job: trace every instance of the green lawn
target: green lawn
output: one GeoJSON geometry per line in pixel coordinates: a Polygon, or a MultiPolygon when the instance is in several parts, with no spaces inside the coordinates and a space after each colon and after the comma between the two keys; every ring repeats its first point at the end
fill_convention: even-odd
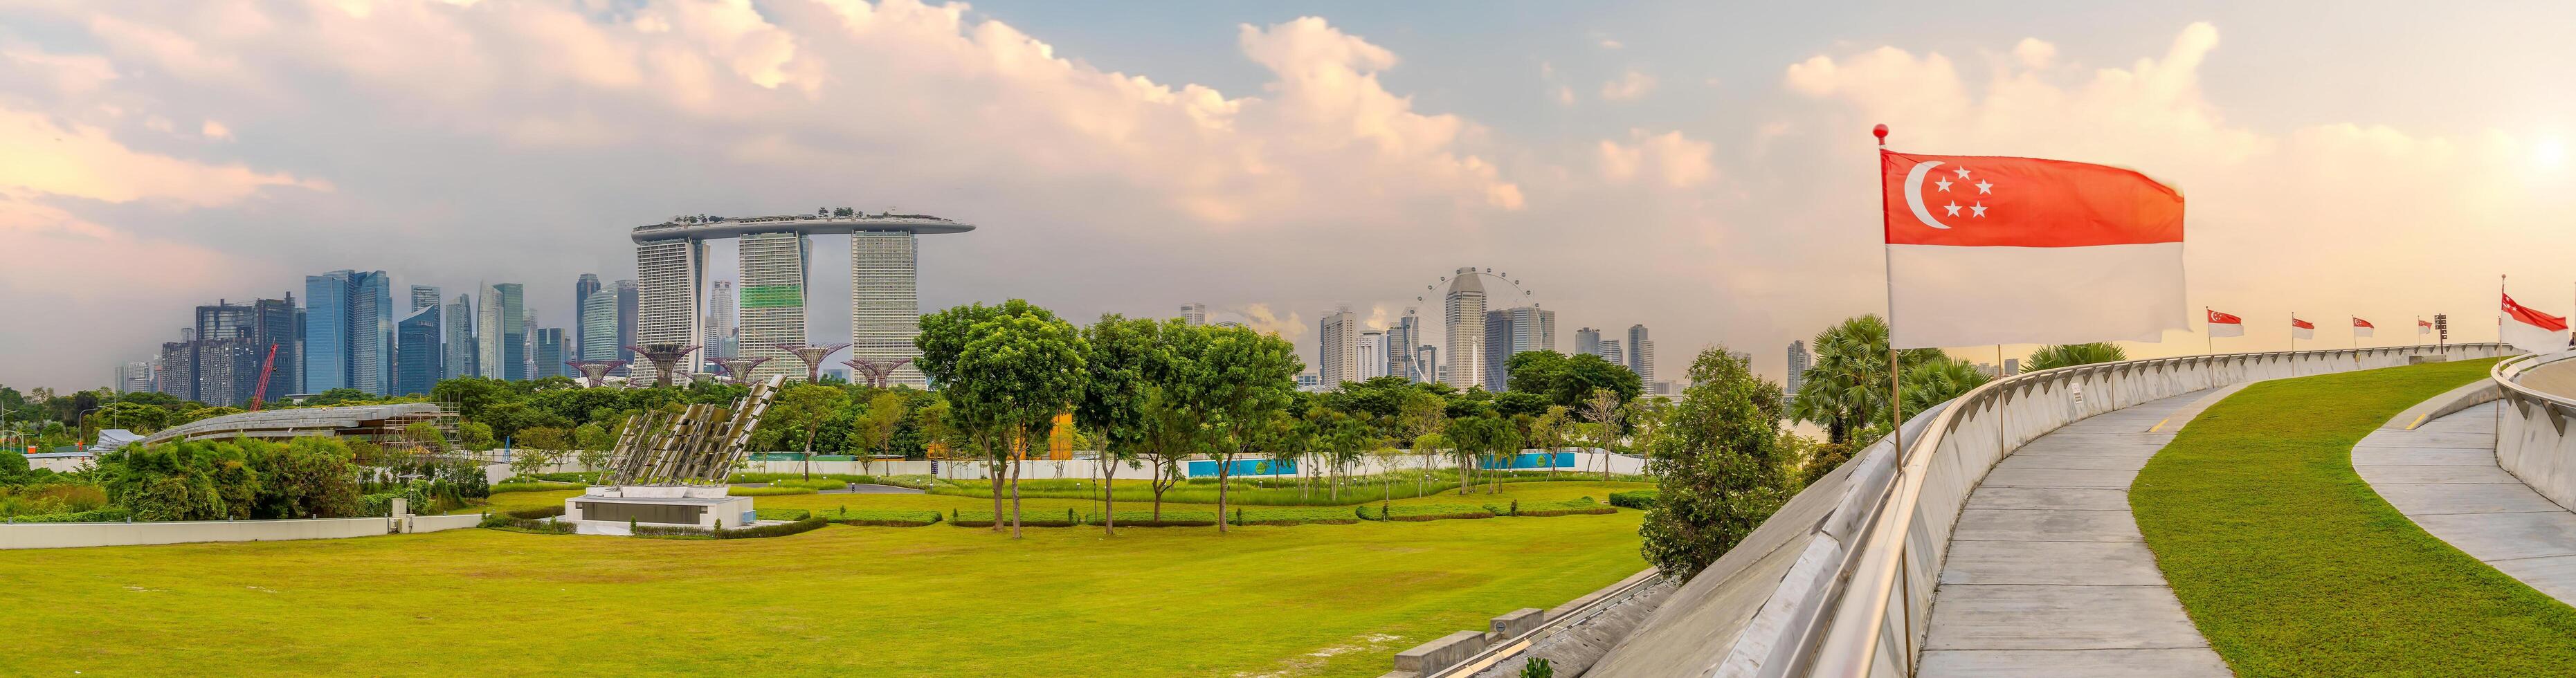
{"type": "Polygon", "coordinates": [[[2327,375],[2255,384],[2205,411],[2147,465],[2132,486],[2131,503],[2148,545],[2194,623],[2239,676],[2409,675],[2414,676],[2494,676],[2567,675],[2576,664],[2576,611],[2430,536],[2378,497],[2350,466],[2352,445],[2404,408],[2485,376],[2492,361],[2480,360],[2327,375]]]}
{"type": "MultiPolygon", "coordinates": [[[[1392,653],[1519,608],[1557,605],[1644,568],[1637,551],[1638,511],[1617,514],[1278,527],[1130,529],[1105,539],[1097,528],[1032,529],[1018,542],[977,527],[839,527],[774,539],[691,541],[523,534],[478,529],[340,540],[0,551],[0,590],[9,591],[11,641],[0,645],[0,672],[14,675],[405,674],[1136,676],[1276,675],[1373,676],[1389,670],[1392,653]]],[[[930,495],[800,495],[758,499],[763,508],[984,508],[990,500],[930,495]]],[[[1634,483],[1522,483],[1474,501],[1552,501],[1642,487],[1634,483]]],[[[498,494],[499,506],[559,504],[567,491],[498,494]]],[[[1080,500],[1031,500],[1032,507],[1084,506],[1080,500]]]]}

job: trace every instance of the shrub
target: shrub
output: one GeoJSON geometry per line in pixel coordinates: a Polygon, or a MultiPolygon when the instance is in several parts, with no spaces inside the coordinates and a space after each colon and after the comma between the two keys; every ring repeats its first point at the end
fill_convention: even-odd
{"type": "Polygon", "coordinates": [[[865,482],[835,478],[817,478],[809,480],[788,479],[769,482],[769,487],[800,488],[818,490],[835,490],[844,489],[853,482],[865,482]]]}
{"type": "Polygon", "coordinates": [[[490,493],[495,494],[511,492],[573,490],[585,489],[585,485],[570,483],[563,483],[535,480],[514,479],[490,486],[490,493]]]}
{"type": "Polygon", "coordinates": [[[818,514],[822,519],[847,525],[901,527],[915,527],[931,525],[942,521],[942,514],[932,510],[876,509],[849,510],[844,508],[839,510],[825,511],[818,514]]]}
{"type": "Polygon", "coordinates": [[[110,506],[82,512],[23,515],[0,519],[0,522],[30,523],[123,522],[132,517],[132,513],[121,507],[110,506]]]}
{"type": "MultiPolygon", "coordinates": [[[[1542,517],[1572,515],[1610,514],[1618,512],[1616,508],[1600,504],[1587,496],[1558,502],[1536,502],[1526,505],[1520,505],[1516,500],[1511,507],[1509,515],[1528,517],[1542,517]]],[[[1494,506],[1487,506],[1487,510],[1494,510],[1494,506]]]]}
{"type": "MultiPolygon", "coordinates": [[[[1042,511],[1022,513],[1019,524],[1023,527],[1072,527],[1084,524],[1078,517],[1070,517],[1066,515],[1042,511]]],[[[996,523],[996,515],[990,511],[958,511],[951,523],[961,527],[993,527],[996,523]]],[[[1010,525],[1010,516],[1006,513],[1000,516],[1000,524],[1010,525]]]]}
{"type": "Polygon", "coordinates": [[[1387,506],[1383,508],[1380,519],[1389,521],[1408,522],[1430,521],[1448,519],[1475,519],[1494,518],[1496,514],[1480,506],[1445,504],[1419,504],[1399,507],[1387,506]]]}
{"type": "Polygon", "coordinates": [[[870,476],[854,474],[812,474],[810,481],[803,473],[738,472],[730,475],[727,479],[727,483],[742,484],[782,484],[786,481],[810,482],[831,481],[850,483],[872,483],[879,482],[870,476]]]}
{"type": "Polygon", "coordinates": [[[695,527],[635,525],[632,529],[634,535],[640,537],[674,538],[728,539],[763,538],[787,536],[819,529],[830,522],[819,517],[809,517],[789,523],[730,529],[709,530],[695,527]]]}
{"type": "Polygon", "coordinates": [[[743,487],[738,486],[728,488],[728,496],[776,496],[810,494],[816,493],[816,489],[797,487],[743,487]]]}
{"type": "Polygon", "coordinates": [[[755,509],[755,519],[766,521],[795,521],[807,519],[812,516],[812,511],[806,509],[784,508],[770,508],[766,509],[755,509]]]}
{"type": "Polygon", "coordinates": [[[1643,510],[1651,508],[1655,503],[1658,493],[1654,490],[1635,490],[1609,493],[1608,502],[1611,506],[1643,510]]]}
{"type": "Polygon", "coordinates": [[[518,519],[539,519],[564,516],[567,512],[565,506],[561,504],[550,504],[552,505],[512,510],[499,514],[518,519]]]}

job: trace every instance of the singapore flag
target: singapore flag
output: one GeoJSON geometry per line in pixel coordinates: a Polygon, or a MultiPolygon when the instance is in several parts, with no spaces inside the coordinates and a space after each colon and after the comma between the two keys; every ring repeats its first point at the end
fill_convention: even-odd
{"type": "Polygon", "coordinates": [[[2006,343],[2075,343],[2114,340],[2157,341],[2166,329],[2189,329],[2184,290],[2184,199],[2179,191],[2135,171],[2102,165],[2016,157],[1915,155],[1882,150],[1883,211],[1893,343],[1900,348],[1950,347],[2006,343]]]}
{"type": "Polygon", "coordinates": [[[2236,315],[2206,309],[2207,317],[2207,332],[2209,337],[2240,337],[2244,335],[2244,329],[2242,319],[2236,315]]]}
{"type": "Polygon", "coordinates": [[[2517,303],[2508,293],[2502,296],[2500,332],[2502,341],[2529,352],[2541,353],[2565,350],[2568,346],[2568,322],[2564,316],[2552,316],[2517,303]]]}
{"type": "Polygon", "coordinates": [[[2313,323],[2299,319],[2294,316],[2291,320],[2291,334],[2293,339],[2314,339],[2314,327],[2313,323]]]}
{"type": "Polygon", "coordinates": [[[2357,338],[2373,337],[2375,332],[2375,325],[2366,320],[2354,316],[2352,319],[2354,335],[2357,338]]]}

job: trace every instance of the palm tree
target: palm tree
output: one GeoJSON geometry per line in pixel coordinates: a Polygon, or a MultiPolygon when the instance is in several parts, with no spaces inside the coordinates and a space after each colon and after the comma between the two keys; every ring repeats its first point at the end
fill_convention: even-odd
{"type": "Polygon", "coordinates": [[[2113,362],[2126,360],[2125,351],[2115,344],[2100,342],[2090,343],[2054,345],[2045,347],[2033,353],[2023,366],[2025,372],[2079,365],[2113,362]]]}
{"type": "Polygon", "coordinates": [[[1909,366],[1901,379],[1904,412],[1921,412],[1958,397],[1991,380],[1987,375],[1966,362],[1944,358],[1940,360],[1909,366]]]}
{"type": "MultiPolygon", "coordinates": [[[[1889,427],[1889,330],[1885,321],[1874,314],[1849,318],[1813,337],[1816,360],[1803,375],[1803,383],[1791,402],[1789,417],[1826,427],[1829,442],[1860,446],[1877,437],[1870,429],[1889,427]]],[[[1938,349],[1907,349],[1898,358],[1905,367],[1946,359],[1938,349]]]]}

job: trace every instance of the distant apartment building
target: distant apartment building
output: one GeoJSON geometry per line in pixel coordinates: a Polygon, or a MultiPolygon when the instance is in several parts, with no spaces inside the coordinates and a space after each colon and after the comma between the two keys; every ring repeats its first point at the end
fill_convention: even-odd
{"type": "Polygon", "coordinates": [[[1202,326],[1206,324],[1207,308],[1205,304],[1199,303],[1183,304],[1179,310],[1178,318],[1189,326],[1202,326]]]}
{"type": "Polygon", "coordinates": [[[262,390],[259,380],[263,365],[269,367],[265,391],[271,400],[297,392],[304,387],[300,352],[303,314],[291,292],[282,299],[262,299],[239,306],[220,299],[216,305],[195,307],[195,327],[187,334],[190,371],[184,380],[191,384],[189,399],[212,405],[240,405],[262,390]]]}
{"type": "Polygon", "coordinates": [[[1385,332],[1376,330],[1362,330],[1356,342],[1355,379],[1361,381],[1386,376],[1391,362],[1387,357],[1388,338],[1385,332]]]}
{"type": "Polygon", "coordinates": [[[1805,382],[1805,373],[1812,363],[1813,357],[1808,351],[1804,340],[1794,340],[1788,344],[1786,351],[1787,363],[1787,374],[1783,389],[1791,395],[1799,392],[1805,382]]]}
{"type": "Polygon", "coordinates": [[[1484,349],[1486,353],[1482,361],[1486,370],[1483,384],[1490,391],[1503,391],[1508,387],[1508,361],[1511,356],[1522,352],[1554,350],[1554,311],[1542,309],[1536,306],[1523,306],[1486,312],[1484,349]]]}
{"type": "Polygon", "coordinates": [[[1627,364],[1643,383],[1651,384],[1656,383],[1654,345],[1650,338],[1648,328],[1641,324],[1634,324],[1628,330],[1626,352],[1627,364]]]}
{"type": "Polygon", "coordinates": [[[1333,387],[1345,382],[1358,380],[1358,317],[1345,304],[1332,313],[1326,314],[1320,322],[1318,364],[1319,380],[1325,387],[1333,387]]]}
{"type": "Polygon", "coordinates": [[[113,386],[119,394],[128,393],[147,392],[152,390],[152,363],[148,361],[130,361],[119,364],[113,386]]]}

